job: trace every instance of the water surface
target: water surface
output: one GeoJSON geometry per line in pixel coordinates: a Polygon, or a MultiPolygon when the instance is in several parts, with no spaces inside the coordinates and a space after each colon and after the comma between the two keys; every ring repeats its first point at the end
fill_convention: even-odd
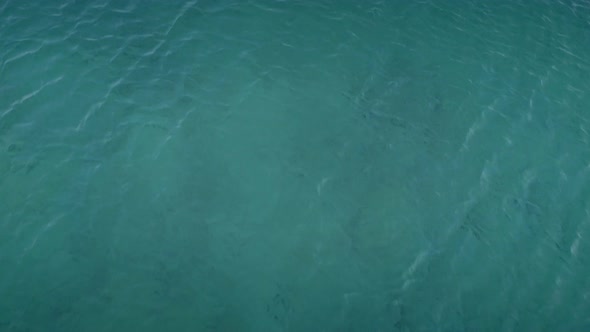
{"type": "Polygon", "coordinates": [[[0,7],[0,331],[586,331],[590,329],[590,181],[590,3],[586,1],[325,1],[154,1],[3,0],[0,7]]]}

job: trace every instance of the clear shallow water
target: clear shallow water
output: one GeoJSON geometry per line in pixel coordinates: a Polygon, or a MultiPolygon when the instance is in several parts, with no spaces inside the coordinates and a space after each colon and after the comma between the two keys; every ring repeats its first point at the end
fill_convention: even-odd
{"type": "Polygon", "coordinates": [[[590,114],[590,4],[586,1],[482,2],[330,1],[116,1],[106,2],[5,0],[0,5],[0,331],[422,331],[587,331],[590,327],[590,241],[590,114]]]}

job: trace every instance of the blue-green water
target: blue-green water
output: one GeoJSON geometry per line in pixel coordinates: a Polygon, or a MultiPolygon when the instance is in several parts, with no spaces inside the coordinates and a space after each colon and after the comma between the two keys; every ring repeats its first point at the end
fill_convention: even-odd
{"type": "Polygon", "coordinates": [[[590,331],[590,4],[587,0],[541,1],[310,1],[1,0],[0,5],[0,331],[590,331]]]}

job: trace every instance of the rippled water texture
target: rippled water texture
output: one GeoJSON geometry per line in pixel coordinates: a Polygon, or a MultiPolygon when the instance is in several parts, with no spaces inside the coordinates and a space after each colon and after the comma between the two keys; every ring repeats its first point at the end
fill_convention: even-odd
{"type": "Polygon", "coordinates": [[[0,332],[135,331],[590,331],[590,2],[586,0],[540,1],[354,1],[350,0],[144,1],[2,0],[0,10],[0,332]]]}

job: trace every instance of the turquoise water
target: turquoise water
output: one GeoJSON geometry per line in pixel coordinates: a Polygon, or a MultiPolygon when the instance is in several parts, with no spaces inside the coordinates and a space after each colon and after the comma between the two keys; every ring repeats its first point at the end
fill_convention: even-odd
{"type": "Polygon", "coordinates": [[[146,1],[0,0],[0,331],[590,331],[590,1],[573,1],[271,1],[146,1]]]}

